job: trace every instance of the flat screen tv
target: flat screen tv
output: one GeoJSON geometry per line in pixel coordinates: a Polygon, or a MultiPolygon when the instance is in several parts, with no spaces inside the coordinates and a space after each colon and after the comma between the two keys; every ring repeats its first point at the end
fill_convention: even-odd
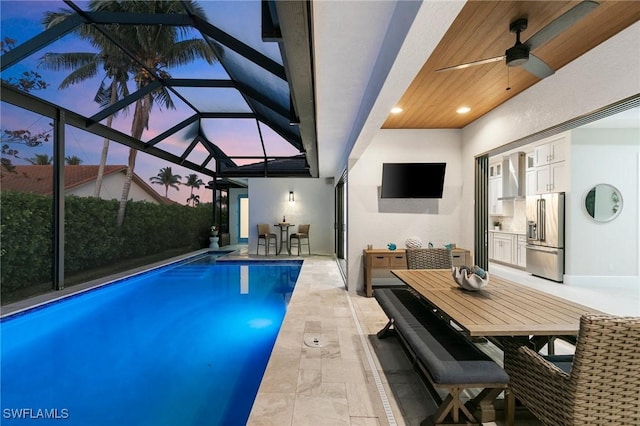
{"type": "Polygon", "coordinates": [[[445,173],[446,163],[383,163],[381,198],[442,198],[445,173]]]}

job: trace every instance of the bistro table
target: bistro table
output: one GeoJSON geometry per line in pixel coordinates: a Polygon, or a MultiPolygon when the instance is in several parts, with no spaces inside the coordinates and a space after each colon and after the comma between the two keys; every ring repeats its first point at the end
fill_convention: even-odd
{"type": "Polygon", "coordinates": [[[273,225],[280,228],[280,246],[276,253],[278,256],[282,251],[284,245],[289,255],[291,254],[289,243],[289,228],[296,225],[286,222],[282,222],[273,225]]]}
{"type": "Polygon", "coordinates": [[[534,336],[574,336],[578,334],[581,316],[586,313],[603,313],[592,308],[492,275],[486,287],[478,291],[466,291],[459,287],[454,281],[450,270],[434,269],[432,270],[392,270],[392,273],[417,292],[424,300],[459,326],[471,336],[496,337],[517,336],[525,337],[534,336]]]}

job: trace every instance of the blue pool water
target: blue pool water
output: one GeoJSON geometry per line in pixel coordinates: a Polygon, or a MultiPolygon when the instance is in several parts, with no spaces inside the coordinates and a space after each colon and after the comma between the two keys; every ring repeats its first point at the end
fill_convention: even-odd
{"type": "Polygon", "coordinates": [[[114,425],[245,425],[299,273],[302,262],[223,262],[208,255],[133,277],[36,309],[1,319],[1,424],[114,425]]]}

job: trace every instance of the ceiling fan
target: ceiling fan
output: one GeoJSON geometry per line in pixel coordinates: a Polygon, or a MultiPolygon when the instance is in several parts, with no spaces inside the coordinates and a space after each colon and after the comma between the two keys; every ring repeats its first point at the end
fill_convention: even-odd
{"type": "Polygon", "coordinates": [[[536,33],[523,43],[520,39],[521,32],[527,28],[528,22],[526,18],[517,19],[510,24],[510,32],[516,33],[516,42],[512,47],[506,50],[504,55],[470,62],[454,66],[437,69],[438,72],[468,68],[468,67],[500,61],[504,59],[507,66],[512,67],[521,66],[532,74],[542,79],[554,74],[554,70],[538,57],[531,53],[532,50],[546,43],[554,38],[584,17],[592,10],[599,6],[598,2],[590,0],[585,0],[575,6],[551,22],[536,33]]]}

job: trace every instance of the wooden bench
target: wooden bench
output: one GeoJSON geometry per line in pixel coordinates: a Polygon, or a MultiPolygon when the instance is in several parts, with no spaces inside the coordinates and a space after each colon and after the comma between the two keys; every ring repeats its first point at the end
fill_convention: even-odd
{"type": "Polygon", "coordinates": [[[381,339],[395,333],[400,337],[411,356],[434,388],[446,388],[449,394],[441,402],[437,412],[430,418],[434,424],[479,424],[483,421],[495,421],[494,401],[499,394],[508,387],[509,378],[504,370],[479,349],[465,336],[437,315],[408,289],[387,288],[374,290],[374,296],[389,319],[389,323],[377,335],[381,339]],[[462,392],[469,388],[482,388],[481,393],[465,405],[460,398],[462,392]],[[472,413],[479,408],[482,413],[480,420],[472,413]],[[461,419],[461,412],[467,420],[461,419]]]}

